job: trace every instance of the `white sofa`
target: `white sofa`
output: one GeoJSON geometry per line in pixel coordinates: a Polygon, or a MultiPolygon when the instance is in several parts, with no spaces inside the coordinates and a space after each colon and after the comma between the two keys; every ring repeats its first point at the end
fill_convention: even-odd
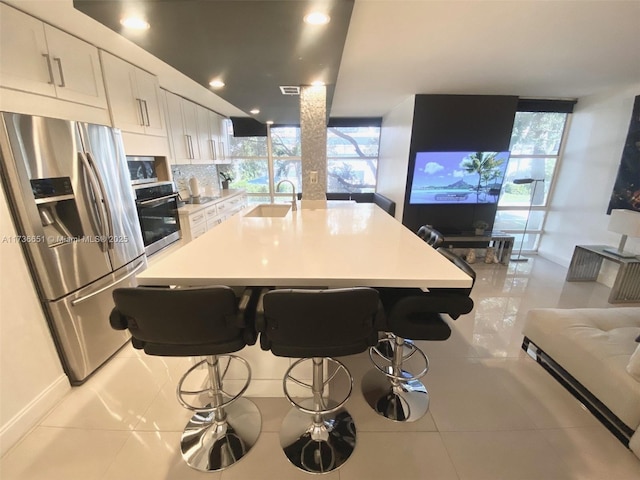
{"type": "Polygon", "coordinates": [[[538,309],[529,311],[522,331],[525,336],[523,347],[529,354],[558,377],[597,416],[624,442],[629,444],[629,448],[640,458],[640,344],[635,341],[640,334],[640,308],[538,309]]]}

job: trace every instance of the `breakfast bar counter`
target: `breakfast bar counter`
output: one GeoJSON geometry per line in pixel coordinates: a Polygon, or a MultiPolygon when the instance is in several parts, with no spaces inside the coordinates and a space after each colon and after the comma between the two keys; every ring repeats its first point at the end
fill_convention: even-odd
{"type": "MultiPolygon", "coordinates": [[[[255,286],[294,287],[350,287],[354,286],[387,287],[470,287],[471,279],[443,256],[375,204],[344,202],[328,202],[328,209],[288,211],[284,217],[251,217],[259,210],[248,208],[177,250],[159,259],[137,277],[140,285],[166,286],[171,285],[187,286],[226,285],[234,287],[255,286]]],[[[252,375],[247,395],[257,397],[282,397],[282,377],[294,360],[273,355],[256,345],[243,348],[242,355],[251,365],[252,375]]],[[[234,377],[234,372],[227,372],[225,383],[245,381],[234,377]]],[[[263,214],[284,207],[279,204],[273,209],[271,205],[262,209],[263,214]]]]}
{"type": "Polygon", "coordinates": [[[359,286],[382,287],[441,287],[462,288],[471,286],[471,279],[407,228],[374,204],[361,204],[349,202],[329,202],[326,209],[309,209],[289,210],[284,217],[250,217],[251,209],[246,209],[178,250],[155,263],[137,277],[140,285],[163,285],[200,286],[218,284],[234,286],[315,287],[346,287],[359,286]]]}

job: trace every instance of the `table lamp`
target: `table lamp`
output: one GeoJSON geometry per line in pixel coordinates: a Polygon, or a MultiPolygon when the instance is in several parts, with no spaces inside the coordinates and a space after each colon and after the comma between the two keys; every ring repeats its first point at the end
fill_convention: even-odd
{"type": "Polygon", "coordinates": [[[610,231],[622,234],[621,240],[617,249],[609,247],[603,250],[607,252],[622,258],[634,258],[637,254],[629,252],[624,252],[624,247],[628,236],[636,237],[640,237],[640,212],[622,209],[612,209],[608,229],[610,231]]]}

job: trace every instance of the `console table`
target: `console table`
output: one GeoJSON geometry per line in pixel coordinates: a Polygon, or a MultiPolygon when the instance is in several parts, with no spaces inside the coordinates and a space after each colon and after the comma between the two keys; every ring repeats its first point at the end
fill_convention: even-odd
{"type": "Polygon", "coordinates": [[[481,235],[476,235],[472,232],[464,232],[460,234],[444,234],[444,238],[443,247],[459,248],[480,243],[494,248],[496,257],[500,263],[507,265],[509,262],[515,239],[515,237],[502,232],[497,231],[495,232],[486,232],[481,235]]]}
{"type": "Polygon", "coordinates": [[[610,293],[608,303],[631,303],[640,302],[640,261],[639,257],[627,258],[622,258],[603,250],[610,247],[603,245],[579,245],[575,247],[570,266],[566,277],[566,281],[596,281],[604,258],[619,265],[615,281],[610,293]]]}

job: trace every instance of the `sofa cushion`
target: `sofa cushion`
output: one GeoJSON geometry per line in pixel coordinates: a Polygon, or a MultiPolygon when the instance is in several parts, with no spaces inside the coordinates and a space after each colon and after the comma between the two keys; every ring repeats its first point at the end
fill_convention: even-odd
{"type": "Polygon", "coordinates": [[[640,381],[640,345],[638,345],[635,350],[630,359],[626,369],[629,374],[637,380],[640,381]]]}
{"type": "Polygon", "coordinates": [[[627,370],[630,358],[636,347],[635,338],[640,332],[640,308],[625,308],[561,309],[534,309],[529,312],[523,330],[524,334],[559,364],[603,403],[628,426],[635,430],[640,424],[640,382],[630,375],[627,370]]]}

